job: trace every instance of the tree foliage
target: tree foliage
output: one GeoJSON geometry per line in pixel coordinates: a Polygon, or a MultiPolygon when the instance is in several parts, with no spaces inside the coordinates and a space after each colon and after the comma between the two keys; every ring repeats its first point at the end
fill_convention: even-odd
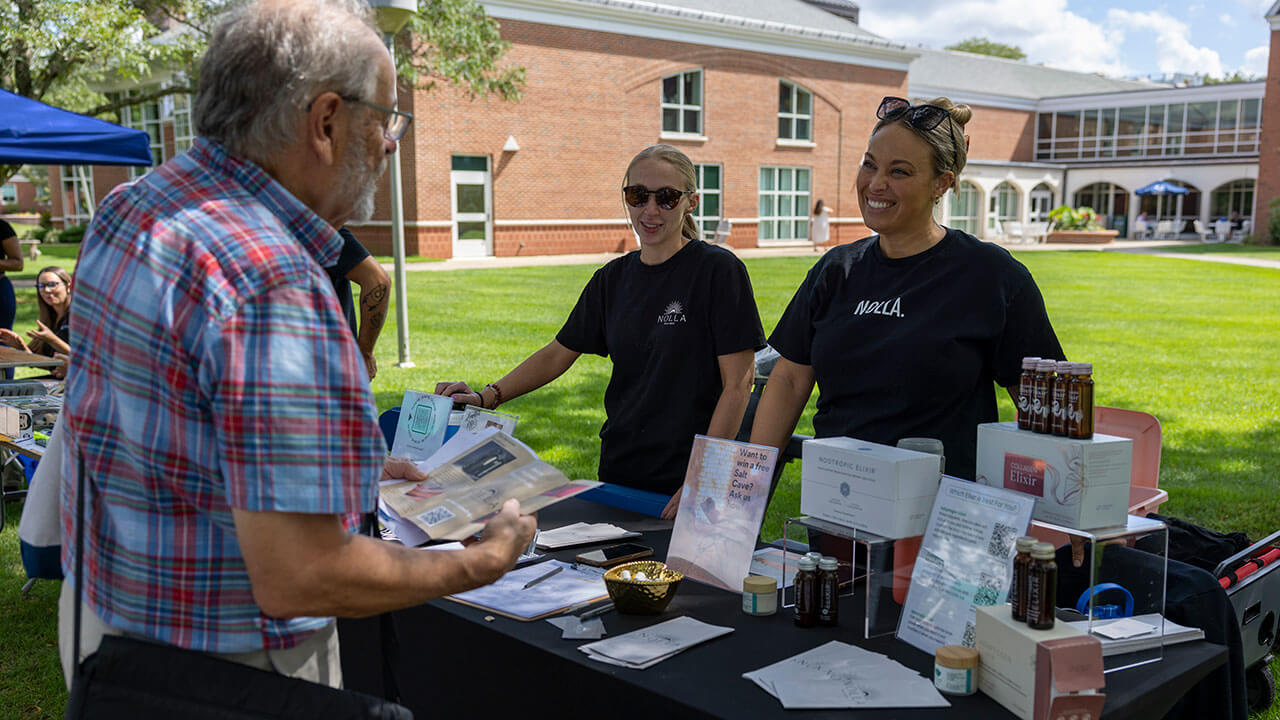
{"type": "Polygon", "coordinates": [[[1254,82],[1261,79],[1248,74],[1240,70],[1234,72],[1218,78],[1208,75],[1204,76],[1202,81],[1204,85],[1211,85],[1241,83],[1254,82]]]}
{"type": "MultiPolygon", "coordinates": [[[[215,17],[235,0],[0,0],[0,87],[69,110],[114,121],[123,107],[150,101],[169,95],[195,92],[198,68],[215,17]],[[103,93],[104,88],[138,84],[162,70],[172,81],[127,96],[103,93]]],[[[401,80],[411,87],[430,91],[443,82],[461,89],[471,97],[496,95],[507,101],[519,100],[524,82],[524,69],[500,64],[509,44],[501,39],[497,22],[488,16],[476,0],[418,0],[419,14],[397,38],[397,64],[401,80]]],[[[12,175],[18,168],[0,166],[0,182],[12,175]]]]}
{"type": "Polygon", "coordinates": [[[984,37],[973,37],[945,47],[945,49],[1005,58],[1015,60],[1022,60],[1026,58],[1026,54],[1017,46],[996,42],[984,37]]]}

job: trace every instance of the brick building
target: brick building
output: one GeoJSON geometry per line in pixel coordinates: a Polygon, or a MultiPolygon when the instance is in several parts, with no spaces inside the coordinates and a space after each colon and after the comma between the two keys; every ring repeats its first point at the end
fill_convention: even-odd
{"type": "MultiPolygon", "coordinates": [[[[939,221],[992,240],[1014,223],[1044,221],[1057,204],[1090,205],[1104,214],[1111,226],[1126,232],[1140,212],[1177,220],[1179,231],[1234,213],[1254,217],[1256,182],[1264,199],[1280,195],[1280,163],[1269,164],[1270,177],[1259,178],[1258,146],[1265,82],[1178,88],[1061,70],[985,56],[909,47],[861,29],[856,5],[844,0],[480,0],[512,46],[505,61],[526,68],[527,83],[522,101],[472,100],[449,89],[401,95],[401,106],[417,117],[401,146],[406,254],[442,257],[617,251],[636,246],[618,190],[627,161],[644,146],[665,141],[683,149],[698,165],[702,195],[699,220],[708,239],[727,220],[729,244],[738,247],[808,244],[808,213],[819,197],[834,211],[830,243],[849,242],[865,234],[852,184],[880,97],[891,94],[926,100],[941,94],[974,107],[969,164],[955,190],[939,208],[939,221]],[[1188,189],[1181,199],[1134,195],[1135,189],[1163,179],[1188,189]]],[[[191,121],[185,97],[177,96],[127,109],[122,121],[151,133],[158,163],[189,146],[191,121]]],[[[91,202],[134,172],[117,167],[51,173],[55,220],[69,223],[86,220],[91,202]]],[[[391,252],[385,181],[374,220],[355,230],[375,254],[391,252]]],[[[171,80],[157,75],[148,85],[171,80]]]]}

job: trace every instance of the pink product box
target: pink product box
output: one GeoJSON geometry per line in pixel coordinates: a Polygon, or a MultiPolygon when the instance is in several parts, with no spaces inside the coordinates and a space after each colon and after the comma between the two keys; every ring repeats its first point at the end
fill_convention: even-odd
{"type": "Polygon", "coordinates": [[[1102,651],[1100,641],[1060,622],[1049,630],[1036,630],[1012,619],[1009,604],[977,607],[976,642],[980,657],[979,689],[1023,720],[1098,720],[1106,697],[1100,692],[1105,686],[1102,651]]]}

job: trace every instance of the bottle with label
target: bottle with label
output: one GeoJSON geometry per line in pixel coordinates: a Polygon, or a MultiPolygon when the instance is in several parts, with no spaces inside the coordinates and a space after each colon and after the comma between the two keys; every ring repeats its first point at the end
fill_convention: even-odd
{"type": "Polygon", "coordinates": [[[1031,430],[1032,412],[1031,414],[1033,385],[1037,364],[1041,358],[1037,357],[1024,357],[1022,361],[1022,371],[1019,382],[1017,417],[1018,428],[1025,430],[1031,430]]]}
{"type": "Polygon", "coordinates": [[[817,623],[824,626],[838,626],[839,600],[840,592],[839,588],[838,565],[836,558],[824,555],[819,562],[817,577],[817,623]]]}
{"type": "Polygon", "coordinates": [[[1080,439],[1088,439],[1093,437],[1094,388],[1091,363],[1075,363],[1073,370],[1073,385],[1071,389],[1075,390],[1074,401],[1069,391],[1068,404],[1068,422],[1067,433],[1068,437],[1080,439]]]}
{"type": "Polygon", "coordinates": [[[1031,551],[1038,540],[1033,537],[1025,536],[1017,539],[1015,546],[1016,553],[1013,563],[1013,575],[1009,593],[1009,598],[1012,618],[1016,621],[1025,622],[1027,614],[1027,591],[1028,573],[1031,560],[1031,551]]]}
{"type": "Polygon", "coordinates": [[[800,627],[814,627],[817,617],[817,582],[816,563],[811,557],[805,556],[798,560],[798,569],[793,581],[795,605],[795,624],[800,627]]]}
{"type": "Polygon", "coordinates": [[[1056,607],[1058,570],[1055,560],[1055,550],[1052,544],[1038,541],[1031,551],[1031,562],[1028,569],[1026,622],[1030,628],[1040,630],[1054,628],[1056,607]]]}
{"type": "Polygon", "coordinates": [[[1055,435],[1065,437],[1067,436],[1067,393],[1070,385],[1074,378],[1071,371],[1074,363],[1063,361],[1057,363],[1055,368],[1056,374],[1051,394],[1050,419],[1050,432],[1055,435]]]}
{"type": "Polygon", "coordinates": [[[1031,430],[1038,433],[1049,433],[1049,412],[1056,365],[1056,361],[1050,360],[1042,360],[1037,363],[1036,373],[1033,381],[1032,402],[1032,415],[1031,430]]]}

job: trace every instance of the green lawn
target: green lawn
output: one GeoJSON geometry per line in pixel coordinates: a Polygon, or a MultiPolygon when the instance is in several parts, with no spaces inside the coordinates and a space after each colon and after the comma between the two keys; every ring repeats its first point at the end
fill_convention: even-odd
{"type": "MultiPolygon", "coordinates": [[[[1280,503],[1275,502],[1274,483],[1280,468],[1280,270],[1117,253],[1038,251],[1017,254],[1037,278],[1068,357],[1094,363],[1097,403],[1146,410],[1161,419],[1164,435],[1161,484],[1172,496],[1164,511],[1219,530],[1242,530],[1256,538],[1280,528],[1280,503]]],[[[437,380],[464,379],[477,384],[493,380],[553,337],[594,268],[587,266],[411,273],[409,305],[412,370],[397,368],[394,312],[378,346],[379,375],[373,385],[380,410],[397,405],[405,388],[431,390],[437,380]]],[[[15,541],[16,508],[9,509],[11,524],[0,537],[0,551],[7,560],[0,575],[0,610],[7,618],[0,631],[0,718],[56,717],[63,711],[53,626],[55,601],[54,583],[41,582],[30,599],[18,595],[22,577],[15,541]]],[[[522,417],[517,435],[572,478],[594,476],[603,390],[610,370],[608,360],[585,356],[564,377],[538,392],[503,406],[522,417]]],[[[771,329],[814,257],[747,260],[766,330],[771,329]]],[[[799,474],[794,464],[787,469],[762,534],[776,538],[783,518],[797,513],[799,474]]],[[[20,291],[19,329],[34,323],[34,290],[20,291]]],[[[1001,417],[1012,419],[1012,405],[1002,396],[1001,417]]],[[[810,432],[811,407],[797,431],[810,432]]]]}
{"type": "Polygon", "coordinates": [[[1280,245],[1252,245],[1228,243],[1198,243],[1194,244],[1184,244],[1158,248],[1159,251],[1204,255],[1222,255],[1280,261],[1280,245]]]}

